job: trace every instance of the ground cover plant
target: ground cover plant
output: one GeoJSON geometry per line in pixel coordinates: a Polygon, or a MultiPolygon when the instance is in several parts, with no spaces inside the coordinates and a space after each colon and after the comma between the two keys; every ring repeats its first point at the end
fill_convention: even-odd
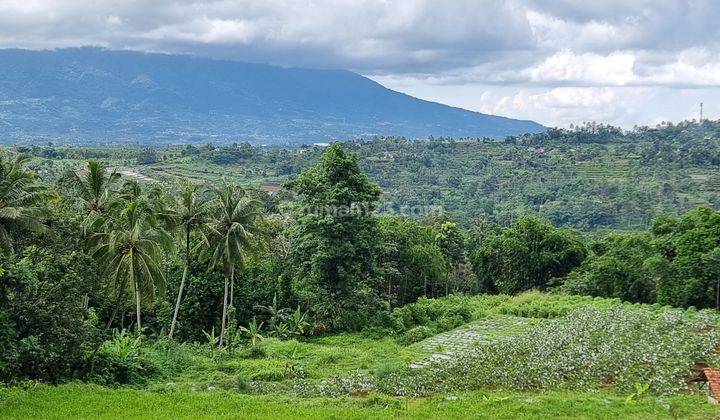
{"type": "MultiPolygon", "coordinates": [[[[703,397],[689,380],[695,361],[717,366],[720,213],[704,206],[679,216],[659,215],[646,232],[592,235],[557,225],[539,214],[523,214],[507,223],[485,213],[469,226],[454,221],[448,213],[412,217],[386,214],[380,209],[382,190],[365,172],[355,151],[365,146],[331,144],[316,163],[288,180],[287,189],[262,190],[236,184],[227,177],[233,170],[222,161],[227,150],[203,149],[129,150],[71,167],[94,150],[62,150],[70,160],[39,177],[43,162],[12,153],[0,157],[0,382],[13,410],[23,410],[22,400],[74,389],[133,396],[172,395],[194,406],[193,397],[226,400],[230,406],[264,404],[308,406],[314,415],[358,408],[357,416],[369,413],[425,415],[433,406],[439,413],[496,403],[512,413],[549,392],[576,398],[596,396],[673,416],[675,406],[667,401],[703,397]],[[222,169],[211,184],[192,182],[166,183],[172,178],[148,176],[179,152],[184,161],[207,153],[222,169]]],[[[73,405],[73,400],[62,406],[35,405],[39,418],[73,405]]],[[[442,140],[431,147],[450,153],[456,145],[442,140]]],[[[259,167],[247,167],[242,179],[256,177],[259,167]]],[[[526,138],[509,144],[526,146],[536,140],[526,138]]],[[[568,406],[551,402],[560,415],[568,406]]],[[[265,153],[245,145],[259,159],[265,153]]],[[[493,149],[508,145],[475,143],[493,149]]],[[[307,148],[307,157],[322,152],[307,148]]],[[[386,139],[367,147],[393,143],[386,139]]],[[[399,142],[414,151],[417,144],[399,142]]]]}

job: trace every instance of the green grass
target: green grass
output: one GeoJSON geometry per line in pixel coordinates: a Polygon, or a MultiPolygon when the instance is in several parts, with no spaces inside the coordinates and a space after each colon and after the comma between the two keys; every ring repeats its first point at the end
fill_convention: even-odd
{"type": "MultiPolygon", "coordinates": [[[[73,383],[56,386],[28,383],[10,388],[0,388],[0,418],[291,418],[629,418],[720,418],[720,408],[706,403],[704,396],[699,394],[662,397],[649,393],[636,402],[626,403],[627,395],[603,386],[599,392],[549,391],[520,392],[487,389],[471,392],[452,392],[444,391],[427,398],[412,398],[373,393],[357,397],[323,397],[321,392],[302,393],[293,388],[300,384],[317,385],[333,377],[345,378],[357,372],[379,378],[403,371],[411,361],[422,360],[437,349],[423,347],[423,342],[402,346],[395,337],[371,338],[361,334],[337,334],[297,341],[268,338],[263,341],[264,354],[252,358],[243,347],[231,353],[219,354],[200,344],[180,344],[164,340],[143,342],[140,354],[156,372],[143,381],[114,388],[88,384],[73,383]],[[305,380],[297,382],[298,371],[305,380]]],[[[589,305],[601,308],[622,304],[618,301],[529,292],[515,297],[495,296],[454,297],[423,302],[420,307],[432,308],[432,313],[463,307],[472,313],[471,325],[488,340],[512,336],[549,322],[546,317],[561,316],[572,308],[589,305]]]]}
{"type": "Polygon", "coordinates": [[[79,418],[155,418],[365,418],[511,418],[518,419],[551,418],[694,418],[701,419],[720,418],[719,407],[707,404],[698,396],[679,396],[667,399],[646,398],[627,404],[624,396],[602,393],[589,394],[560,392],[534,393],[475,392],[429,398],[413,399],[372,395],[360,398],[299,398],[245,395],[230,391],[193,392],[187,391],[153,392],[145,390],[104,388],[90,385],[68,384],[55,387],[41,385],[29,388],[0,389],[0,418],[35,418],[56,419],[79,418]]]}
{"type": "Polygon", "coordinates": [[[302,377],[312,380],[345,375],[357,371],[372,374],[389,366],[404,366],[425,356],[419,348],[402,346],[390,337],[378,339],[365,337],[360,334],[339,334],[301,341],[293,340],[282,341],[274,338],[264,339],[261,344],[265,351],[264,357],[249,357],[244,348],[214,357],[207,348],[200,348],[196,345],[180,344],[164,341],[162,345],[144,344],[141,353],[156,365],[161,365],[160,374],[150,380],[150,386],[163,389],[168,382],[183,388],[218,386],[222,387],[233,386],[238,376],[251,381],[270,382],[291,382],[292,376],[288,371],[291,366],[295,373],[302,371],[302,377]]]}

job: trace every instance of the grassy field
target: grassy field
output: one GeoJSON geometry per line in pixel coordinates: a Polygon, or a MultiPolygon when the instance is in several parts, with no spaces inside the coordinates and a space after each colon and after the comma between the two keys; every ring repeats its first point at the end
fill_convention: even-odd
{"type": "MultiPolygon", "coordinates": [[[[462,385],[423,392],[401,386],[397,392],[381,386],[389,378],[416,378],[423,387],[446,376],[448,372],[467,384],[475,380],[473,369],[480,369],[484,359],[471,359],[470,373],[438,370],[431,360],[441,354],[443,363],[451,363],[451,359],[486,349],[516,361],[498,369],[504,360],[495,360],[481,378],[521,373],[519,381],[545,370],[537,357],[525,358],[525,351],[536,352],[532,346],[511,350],[512,343],[519,342],[556,330],[565,335],[565,328],[605,343],[599,347],[582,347],[587,367],[578,367],[584,377],[590,377],[594,349],[607,349],[600,357],[617,357],[611,352],[628,348],[623,344],[608,342],[624,336],[633,339],[644,323],[623,332],[611,325],[615,335],[609,340],[602,328],[592,333],[565,322],[578,310],[619,310],[628,317],[622,325],[630,325],[632,317],[641,316],[674,319],[673,324],[687,333],[694,324],[686,324],[701,315],[695,311],[678,311],[656,306],[623,304],[617,300],[529,292],[516,296],[462,296],[422,301],[402,308],[404,320],[431,330],[433,334],[408,343],[403,334],[348,333],[286,341],[268,337],[254,348],[247,343],[231,351],[220,351],[207,343],[177,343],[166,339],[143,338],[136,347],[127,348],[125,362],[136,370],[125,383],[111,382],[101,370],[86,379],[94,383],[69,383],[57,386],[27,382],[0,389],[0,418],[443,418],[720,418],[720,406],[707,404],[705,395],[694,385],[669,393],[633,392],[637,383],[659,381],[664,374],[681,381],[687,377],[695,352],[677,354],[671,359],[664,359],[676,342],[666,341],[666,347],[656,347],[646,335],[637,335],[640,339],[627,363],[638,364],[657,353],[658,366],[682,365],[678,375],[666,369],[643,379],[630,371],[630,387],[620,388],[604,382],[578,383],[546,387],[516,387],[519,383],[471,386],[472,392],[462,385]],[[449,329],[442,319],[464,312],[466,323],[449,329]],[[352,378],[363,378],[375,384],[360,385],[352,378]]],[[[658,336],[656,340],[687,339],[678,332],[658,336]]],[[[552,350],[564,360],[563,347],[552,350]]],[[[622,378],[615,378],[616,385],[622,385],[622,378]]],[[[568,347],[571,355],[578,347],[568,347]]]]}
{"type": "Polygon", "coordinates": [[[361,398],[295,398],[280,396],[264,396],[244,395],[224,390],[199,392],[183,391],[159,392],[124,388],[113,389],[90,385],[69,384],[56,387],[38,386],[23,389],[17,388],[0,390],[0,418],[41,418],[50,419],[83,418],[296,418],[503,418],[527,419],[548,418],[658,418],[706,419],[720,418],[720,408],[707,404],[700,396],[680,396],[669,398],[646,398],[627,404],[625,397],[606,393],[570,393],[566,392],[532,393],[482,392],[464,393],[426,398],[404,398],[373,395],[361,398]]]}

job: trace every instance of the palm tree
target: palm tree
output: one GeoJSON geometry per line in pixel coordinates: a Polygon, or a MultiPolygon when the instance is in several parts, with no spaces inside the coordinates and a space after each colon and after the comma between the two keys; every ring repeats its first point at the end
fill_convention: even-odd
{"type": "MultiPolygon", "coordinates": [[[[92,235],[93,249],[92,255],[104,265],[106,274],[117,290],[118,296],[123,296],[129,286],[135,298],[137,325],[137,330],[141,330],[141,301],[153,302],[156,294],[164,291],[165,281],[164,276],[158,265],[162,257],[162,249],[172,247],[172,239],[168,233],[160,227],[146,203],[138,200],[125,201],[123,208],[110,216],[103,231],[92,235]]],[[[117,310],[117,305],[111,321],[117,310]]]]}
{"type": "Polygon", "coordinates": [[[92,160],[87,162],[83,176],[73,172],[72,177],[78,196],[82,202],[86,214],[85,227],[98,227],[97,223],[103,223],[103,218],[108,212],[115,201],[113,186],[120,177],[120,174],[114,171],[109,173],[106,167],[102,162],[92,160]]]}
{"type": "Polygon", "coordinates": [[[0,248],[5,255],[11,253],[13,244],[11,232],[15,230],[24,229],[36,231],[44,230],[44,226],[39,219],[43,209],[42,205],[50,196],[46,189],[38,182],[36,176],[31,172],[25,169],[24,165],[30,158],[26,156],[18,156],[13,161],[0,155],[0,248]]]}
{"type": "Polygon", "coordinates": [[[256,247],[255,238],[258,231],[258,219],[260,215],[260,203],[256,200],[249,199],[243,189],[224,182],[222,186],[212,190],[215,196],[216,212],[214,219],[209,227],[211,260],[211,268],[222,266],[225,277],[222,320],[221,325],[220,344],[222,348],[228,317],[228,307],[232,307],[233,303],[235,266],[242,267],[247,253],[256,247]]]}
{"type": "Polygon", "coordinates": [[[208,221],[210,202],[204,198],[204,189],[201,185],[188,182],[184,182],[179,185],[178,192],[172,216],[176,223],[181,226],[185,241],[185,265],[178,293],[168,336],[172,339],[175,328],[184,289],[189,269],[191,252],[191,233],[197,230],[201,231],[206,225],[208,221]]]}

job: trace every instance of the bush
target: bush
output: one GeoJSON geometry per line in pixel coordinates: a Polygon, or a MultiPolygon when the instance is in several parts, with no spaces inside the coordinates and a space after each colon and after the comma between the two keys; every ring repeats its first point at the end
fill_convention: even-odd
{"type": "Polygon", "coordinates": [[[105,385],[128,384],[145,384],[149,377],[157,376],[161,369],[141,352],[141,337],[130,334],[125,330],[114,332],[113,339],[103,342],[92,363],[91,380],[105,385]]]}
{"type": "Polygon", "coordinates": [[[0,382],[9,380],[16,375],[17,371],[18,355],[15,343],[15,331],[10,322],[6,312],[0,309],[0,382]]]}
{"type": "Polygon", "coordinates": [[[400,343],[406,345],[412,344],[423,340],[436,334],[434,330],[426,326],[418,326],[411,329],[404,333],[400,339],[400,343]]]}
{"type": "Polygon", "coordinates": [[[250,359],[259,359],[267,357],[267,351],[264,345],[260,344],[256,344],[249,347],[244,351],[242,357],[250,359]]]}
{"type": "Polygon", "coordinates": [[[81,378],[87,365],[86,355],[99,343],[99,332],[94,311],[84,308],[81,302],[94,295],[98,280],[94,264],[87,256],[69,249],[61,250],[29,246],[3,263],[4,272],[0,281],[0,335],[0,381],[21,378],[58,382],[65,380],[81,378]]]}
{"type": "Polygon", "coordinates": [[[373,319],[370,327],[366,329],[366,334],[381,334],[384,330],[389,333],[385,335],[401,335],[400,341],[404,343],[410,343],[418,341],[441,332],[450,330],[466,323],[475,318],[475,308],[477,299],[464,296],[451,296],[446,298],[436,299],[421,298],[415,303],[396,308],[391,312],[380,312],[373,319]],[[426,336],[418,339],[422,335],[426,336]]]}
{"type": "Polygon", "coordinates": [[[511,315],[529,318],[555,318],[563,316],[578,308],[586,306],[592,306],[598,308],[607,308],[621,304],[620,299],[609,299],[595,298],[588,296],[553,294],[548,294],[535,291],[530,291],[517,296],[499,305],[497,311],[502,314],[511,315]]]}

